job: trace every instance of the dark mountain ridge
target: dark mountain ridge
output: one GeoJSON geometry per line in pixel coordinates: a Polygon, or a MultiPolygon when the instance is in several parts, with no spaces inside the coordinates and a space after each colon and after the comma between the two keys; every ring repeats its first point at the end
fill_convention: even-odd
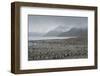
{"type": "Polygon", "coordinates": [[[88,32],[89,31],[85,28],[73,28],[68,31],[66,32],[63,32],[57,36],[67,37],[65,36],[73,36],[82,37],[83,35],[83,37],[87,36],[88,32]]]}
{"type": "Polygon", "coordinates": [[[88,33],[88,29],[86,28],[76,28],[74,27],[68,30],[63,29],[65,30],[63,31],[60,30],[59,32],[58,29],[53,29],[55,30],[50,31],[43,36],[48,37],[67,37],[72,36],[83,37],[81,36],[86,37],[87,37],[88,33]]]}

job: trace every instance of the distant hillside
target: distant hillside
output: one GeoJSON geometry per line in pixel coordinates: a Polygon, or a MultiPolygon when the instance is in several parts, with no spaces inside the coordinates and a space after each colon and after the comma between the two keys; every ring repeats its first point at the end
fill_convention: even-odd
{"type": "Polygon", "coordinates": [[[48,37],[53,36],[58,36],[63,32],[65,32],[71,29],[65,26],[59,26],[54,29],[45,34],[44,36],[50,36],[48,37]]]}
{"type": "Polygon", "coordinates": [[[81,37],[83,37],[81,36],[86,37],[88,33],[88,31],[85,27],[84,29],[80,28],[73,28],[68,31],[67,32],[63,32],[57,36],[67,37],[65,36],[74,36],[81,37]]]}
{"type": "Polygon", "coordinates": [[[62,37],[66,37],[69,36],[67,37],[72,36],[83,37],[87,37],[88,31],[86,28],[74,28],[76,27],[69,29],[64,28],[66,27],[57,27],[57,28],[51,31],[50,31],[46,34],[43,36],[51,36],[62,37]]]}

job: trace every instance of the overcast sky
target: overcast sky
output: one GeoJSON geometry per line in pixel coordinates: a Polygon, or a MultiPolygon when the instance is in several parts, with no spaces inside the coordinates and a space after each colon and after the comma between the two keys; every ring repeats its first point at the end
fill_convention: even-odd
{"type": "Polygon", "coordinates": [[[49,16],[35,15],[29,15],[28,18],[28,26],[29,30],[28,28],[29,32],[34,32],[45,33],[59,26],[62,26],[66,28],[67,29],[72,28],[70,27],[82,28],[86,28],[88,23],[88,18],[86,17],[78,17],[64,16],[49,16]]]}

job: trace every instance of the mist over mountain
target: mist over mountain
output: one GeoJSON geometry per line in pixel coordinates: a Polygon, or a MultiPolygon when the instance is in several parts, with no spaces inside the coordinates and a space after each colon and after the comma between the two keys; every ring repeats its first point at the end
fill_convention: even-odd
{"type": "Polygon", "coordinates": [[[60,26],[56,27],[48,32],[47,33],[33,32],[29,32],[28,36],[29,34],[29,37],[87,37],[88,33],[88,29],[86,28],[79,28],[81,27],[77,28],[79,27],[73,27],[63,26],[60,26]]]}
{"type": "Polygon", "coordinates": [[[45,34],[44,36],[50,36],[48,37],[53,36],[58,36],[63,32],[69,31],[71,28],[71,27],[66,26],[68,27],[64,26],[59,26],[55,28],[45,34]]]}
{"type": "Polygon", "coordinates": [[[63,32],[57,36],[67,37],[65,36],[73,36],[82,37],[86,37],[88,33],[88,30],[85,28],[81,29],[83,28],[73,28],[68,31],[66,32],[63,32]]]}
{"type": "Polygon", "coordinates": [[[43,36],[47,37],[45,36],[50,37],[64,37],[75,36],[80,37],[85,36],[86,37],[88,33],[88,32],[87,28],[83,28],[69,27],[60,26],[50,31],[43,36]]]}

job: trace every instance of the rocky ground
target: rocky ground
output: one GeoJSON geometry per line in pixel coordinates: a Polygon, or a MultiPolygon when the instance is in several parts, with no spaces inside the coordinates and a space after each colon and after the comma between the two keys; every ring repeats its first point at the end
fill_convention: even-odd
{"type": "Polygon", "coordinates": [[[88,50],[87,43],[87,39],[85,38],[72,38],[68,39],[59,39],[49,40],[51,39],[47,40],[39,40],[29,41],[28,52],[28,58],[29,62],[31,60],[47,60],[62,59],[72,59],[87,58],[88,56],[88,52],[87,48],[88,50]]]}

